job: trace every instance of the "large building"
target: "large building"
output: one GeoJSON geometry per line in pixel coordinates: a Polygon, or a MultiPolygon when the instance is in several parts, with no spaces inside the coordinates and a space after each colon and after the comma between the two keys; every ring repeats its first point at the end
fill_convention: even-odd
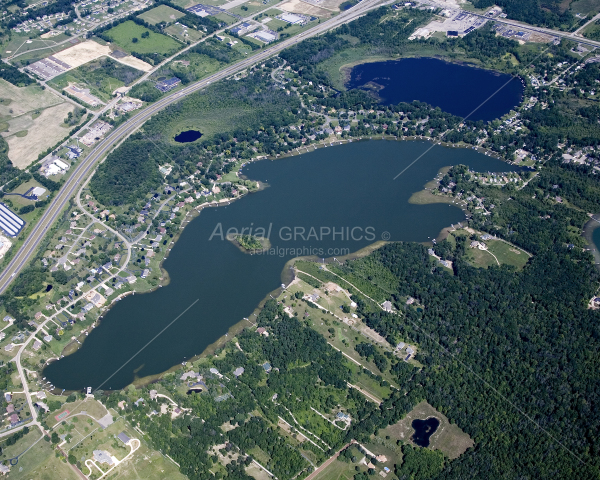
{"type": "Polygon", "coordinates": [[[23,220],[14,213],[4,204],[0,202],[0,228],[7,234],[12,237],[16,237],[21,231],[25,225],[25,221],[23,220]]]}

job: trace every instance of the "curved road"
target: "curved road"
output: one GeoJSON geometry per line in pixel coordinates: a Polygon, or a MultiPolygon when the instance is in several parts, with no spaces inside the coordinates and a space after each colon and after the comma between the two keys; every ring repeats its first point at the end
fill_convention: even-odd
{"type": "Polygon", "coordinates": [[[381,4],[379,0],[364,0],[354,7],[296,36],[261,51],[255,55],[243,60],[183,89],[165,97],[142,110],[136,115],[109,133],[76,168],[60,190],[9,264],[0,275],[0,293],[4,292],[10,283],[27,263],[48,230],[75,193],[77,188],[93,171],[99,161],[114,147],[123,139],[132,133],[153,115],[168,106],[191,94],[204,88],[210,84],[232,75],[272,56],[287,48],[313,36],[317,35],[355,19],[381,4]]]}

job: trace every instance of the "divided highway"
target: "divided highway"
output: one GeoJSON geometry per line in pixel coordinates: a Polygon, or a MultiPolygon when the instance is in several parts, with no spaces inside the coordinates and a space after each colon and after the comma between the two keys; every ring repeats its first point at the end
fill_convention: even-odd
{"type": "Polygon", "coordinates": [[[169,105],[178,101],[186,96],[205,88],[210,84],[230,76],[266,59],[295,44],[360,17],[372,9],[383,4],[380,0],[364,0],[355,6],[331,19],[317,25],[308,30],[282,42],[267,48],[252,56],[228,67],[210,76],[183,89],[173,93],[150,105],[109,133],[75,168],[71,175],[52,201],[23,244],[8,265],[0,275],[0,293],[4,292],[11,282],[27,264],[30,258],[38,247],[44,236],[81,185],[94,171],[99,161],[122,140],[132,133],[153,115],[169,105]]]}

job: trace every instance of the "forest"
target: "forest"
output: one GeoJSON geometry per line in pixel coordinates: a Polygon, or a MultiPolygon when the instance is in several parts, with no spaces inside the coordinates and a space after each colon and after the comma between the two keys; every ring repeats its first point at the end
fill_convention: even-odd
{"type": "Polygon", "coordinates": [[[5,63],[4,62],[0,68],[0,78],[5,80],[18,87],[23,87],[35,83],[35,80],[34,80],[24,73],[23,73],[13,66],[5,63]]]}

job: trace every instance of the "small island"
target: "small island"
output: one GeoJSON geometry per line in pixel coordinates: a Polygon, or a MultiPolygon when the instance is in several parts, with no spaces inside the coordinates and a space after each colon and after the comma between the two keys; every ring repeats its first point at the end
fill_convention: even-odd
{"type": "Polygon", "coordinates": [[[227,235],[227,239],[233,243],[245,253],[250,253],[261,250],[268,250],[271,246],[270,241],[266,238],[258,236],[242,234],[227,235]]]}

